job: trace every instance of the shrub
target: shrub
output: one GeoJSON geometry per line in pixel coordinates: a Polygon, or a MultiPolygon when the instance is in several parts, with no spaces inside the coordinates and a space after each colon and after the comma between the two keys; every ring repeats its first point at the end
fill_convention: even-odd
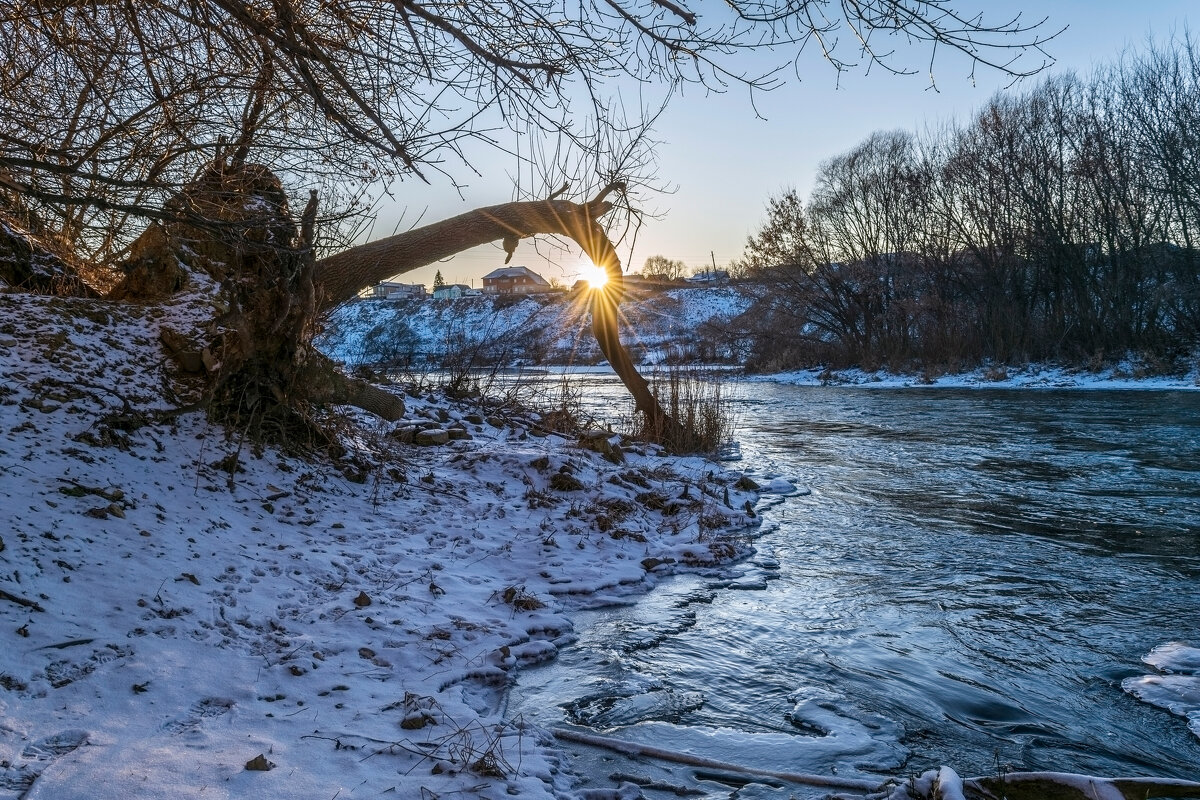
{"type": "Polygon", "coordinates": [[[651,389],[666,413],[680,425],[680,433],[675,437],[665,437],[663,430],[653,430],[645,415],[639,415],[635,421],[635,436],[649,441],[661,442],[670,452],[714,454],[733,441],[734,419],[725,390],[724,376],[716,372],[671,366],[664,372],[654,372],[649,381],[651,389]],[[676,437],[678,441],[667,441],[676,437]]]}

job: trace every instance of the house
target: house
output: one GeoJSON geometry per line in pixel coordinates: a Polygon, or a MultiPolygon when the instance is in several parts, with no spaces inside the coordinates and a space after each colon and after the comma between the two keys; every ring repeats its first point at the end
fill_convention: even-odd
{"type": "Polygon", "coordinates": [[[523,266],[501,268],[493,271],[483,277],[483,289],[485,293],[502,295],[543,293],[555,291],[553,287],[539,274],[523,266]]]}
{"type": "Polygon", "coordinates": [[[725,270],[710,270],[697,273],[686,279],[687,283],[694,285],[710,285],[727,284],[729,281],[729,273],[725,270]]]}
{"type": "Polygon", "coordinates": [[[411,299],[424,300],[428,295],[424,284],[408,284],[389,281],[385,281],[371,287],[363,296],[369,299],[411,299]]]}
{"type": "Polygon", "coordinates": [[[435,288],[432,294],[433,300],[456,300],[464,297],[479,296],[481,292],[469,286],[461,284],[448,284],[435,288]]]}

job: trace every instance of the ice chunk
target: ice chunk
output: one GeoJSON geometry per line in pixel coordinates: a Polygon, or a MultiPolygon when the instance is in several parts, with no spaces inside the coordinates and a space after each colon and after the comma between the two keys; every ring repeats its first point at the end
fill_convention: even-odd
{"type": "Polygon", "coordinates": [[[1151,704],[1188,719],[1190,730],[1200,738],[1200,676],[1174,675],[1149,675],[1125,679],[1122,683],[1122,688],[1144,702],[1151,704]]]}
{"type": "Polygon", "coordinates": [[[1185,675],[1200,675],[1200,648],[1191,647],[1179,642],[1172,642],[1156,647],[1142,659],[1144,663],[1154,667],[1162,672],[1185,675]]]}
{"type": "Polygon", "coordinates": [[[775,477],[760,486],[760,493],[763,494],[787,496],[794,495],[805,495],[810,494],[811,490],[798,487],[788,480],[781,477],[775,477]]]}
{"type": "Polygon", "coordinates": [[[1122,682],[1122,688],[1140,700],[1187,719],[1189,728],[1196,736],[1200,738],[1200,650],[1178,642],[1171,642],[1155,648],[1142,660],[1162,673],[1128,678],[1122,682]]]}

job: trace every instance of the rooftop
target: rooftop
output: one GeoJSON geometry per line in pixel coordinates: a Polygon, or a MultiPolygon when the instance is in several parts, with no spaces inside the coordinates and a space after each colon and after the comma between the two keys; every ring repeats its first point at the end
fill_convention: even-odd
{"type": "Polygon", "coordinates": [[[510,278],[525,277],[531,278],[537,283],[546,285],[550,285],[542,276],[526,267],[522,266],[505,267],[494,270],[483,277],[484,280],[494,280],[510,278]]]}

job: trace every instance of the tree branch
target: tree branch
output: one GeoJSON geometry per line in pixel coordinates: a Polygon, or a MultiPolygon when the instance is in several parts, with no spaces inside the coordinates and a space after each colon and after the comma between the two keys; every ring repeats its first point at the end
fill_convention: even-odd
{"type": "Polygon", "coordinates": [[[561,235],[577,241],[589,255],[597,246],[594,221],[611,210],[612,204],[604,200],[582,204],[560,199],[540,201],[515,202],[477,209],[451,218],[349,249],[317,262],[315,280],[321,309],[328,309],[354,297],[360,290],[383,280],[449,257],[459,252],[497,240],[528,237],[534,235],[561,235]]]}

